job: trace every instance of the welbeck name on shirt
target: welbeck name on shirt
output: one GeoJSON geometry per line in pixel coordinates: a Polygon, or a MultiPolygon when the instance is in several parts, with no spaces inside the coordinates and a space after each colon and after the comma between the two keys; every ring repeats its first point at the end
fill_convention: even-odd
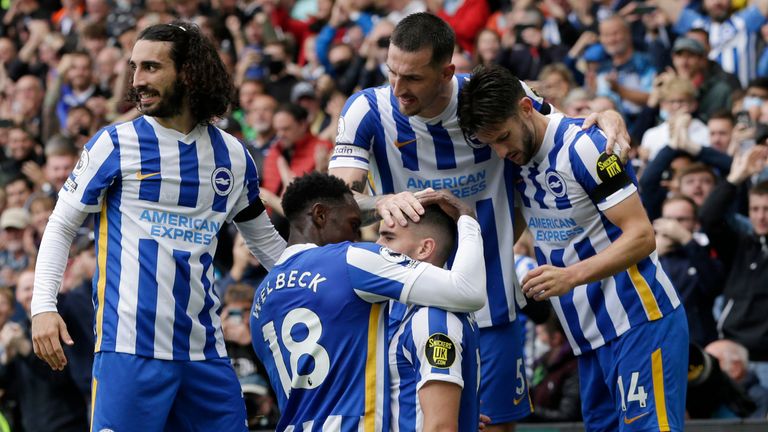
{"type": "Polygon", "coordinates": [[[305,288],[310,290],[314,293],[317,293],[319,284],[327,280],[327,278],[316,272],[313,277],[312,272],[302,272],[300,275],[298,270],[289,270],[291,271],[278,273],[273,280],[272,278],[266,280],[266,285],[262,287],[254,302],[253,316],[258,319],[262,306],[269,295],[274,291],[280,290],[284,288],[305,288]],[[273,281],[275,286],[270,286],[273,281]]]}
{"type": "Polygon", "coordinates": [[[208,245],[221,228],[221,223],[199,218],[194,218],[170,212],[144,210],[140,216],[140,220],[148,222],[151,224],[149,232],[153,237],[168,238],[198,244],[208,245]]]}

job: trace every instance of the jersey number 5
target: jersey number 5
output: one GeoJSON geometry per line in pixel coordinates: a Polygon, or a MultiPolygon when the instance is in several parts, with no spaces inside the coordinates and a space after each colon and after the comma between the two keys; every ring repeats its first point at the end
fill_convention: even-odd
{"type": "MultiPolygon", "coordinates": [[[[311,389],[320,386],[329,373],[330,359],[326,349],[318,344],[322,331],[322,324],[317,314],[306,308],[295,308],[285,315],[279,338],[273,321],[266,323],[262,328],[264,339],[269,344],[286,398],[292,388],[311,389]],[[299,362],[303,356],[308,356],[312,359],[313,369],[308,373],[301,374],[306,370],[299,371],[299,362]],[[293,340],[292,329],[300,324],[307,329],[306,337],[299,341],[293,340]],[[288,351],[290,358],[290,372],[284,361],[280,341],[288,351]]],[[[304,359],[303,364],[307,364],[309,359],[304,359]]]]}

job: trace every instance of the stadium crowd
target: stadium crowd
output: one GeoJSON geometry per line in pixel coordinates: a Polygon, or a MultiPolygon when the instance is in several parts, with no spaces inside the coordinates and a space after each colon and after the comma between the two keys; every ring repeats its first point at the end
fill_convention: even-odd
{"type": "MultiPolygon", "coordinates": [[[[306,172],[327,171],[345,102],[356,90],[387,84],[389,37],[398,21],[414,12],[428,11],[446,20],[456,32],[455,73],[470,73],[476,65],[502,64],[568,117],[585,117],[590,113],[613,109],[623,115],[633,144],[629,162],[639,178],[640,197],[655,230],[658,257],[686,308],[691,344],[687,413],[691,418],[767,418],[768,409],[768,139],[768,0],[664,0],[643,2],[620,0],[85,0],[1,0],[0,35],[0,323],[0,431],[83,431],[88,427],[94,345],[92,281],[97,266],[92,220],[86,221],[73,243],[57,306],[76,344],[64,348],[70,362],[63,371],[53,371],[31,351],[30,316],[35,260],[48,219],[88,140],[103,126],[136,118],[140,113],[126,98],[130,55],[137,35],[146,27],[179,19],[195,23],[214,43],[237,88],[237,103],[216,125],[241,140],[257,164],[262,198],[277,229],[288,237],[280,199],[288,184],[306,172]]],[[[252,347],[248,317],[255,289],[267,273],[232,226],[223,226],[214,265],[227,351],[242,385],[251,429],[274,427],[280,415],[267,376],[252,347]]],[[[534,410],[529,422],[581,420],[576,361],[562,326],[552,316],[527,323],[526,364],[534,410]]],[[[530,237],[515,245],[518,278],[537,265],[530,237]]],[[[376,239],[376,229],[367,232],[368,239],[376,239]]]]}

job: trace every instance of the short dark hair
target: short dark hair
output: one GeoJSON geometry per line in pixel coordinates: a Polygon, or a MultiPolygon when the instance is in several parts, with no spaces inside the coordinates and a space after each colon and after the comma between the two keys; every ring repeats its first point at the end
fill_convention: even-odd
{"type": "MultiPolygon", "coordinates": [[[[176,21],[169,24],[159,24],[148,27],[140,33],[137,40],[168,42],[172,43],[170,55],[173,61],[188,98],[191,112],[193,117],[197,123],[209,123],[216,117],[220,117],[226,113],[234,96],[234,87],[231,77],[223,63],[213,43],[203,35],[198,26],[184,21],[176,21]]],[[[128,100],[136,105],[139,101],[139,94],[134,91],[129,91],[128,100]]]]}
{"type": "Polygon", "coordinates": [[[348,186],[339,178],[331,175],[317,172],[312,172],[295,179],[286,189],[282,198],[282,205],[285,216],[289,222],[293,222],[310,207],[314,204],[320,202],[328,204],[339,204],[344,202],[348,197],[352,197],[352,193],[348,186]]]}
{"type": "Polygon", "coordinates": [[[766,180],[759,183],[752,187],[749,191],[749,195],[757,195],[759,196],[768,195],[768,180],[766,180]]]}
{"type": "Polygon", "coordinates": [[[681,169],[678,177],[678,181],[682,180],[682,178],[691,174],[698,173],[705,173],[709,174],[712,178],[714,182],[717,182],[718,176],[715,172],[712,167],[704,163],[700,162],[695,162],[681,169]]]}
{"type": "Polygon", "coordinates": [[[417,226],[427,226],[435,231],[441,237],[438,239],[440,243],[435,251],[435,255],[436,261],[443,264],[447,261],[455,246],[457,234],[457,226],[455,221],[436,204],[426,206],[424,214],[420,216],[417,226]]]}
{"type": "Polygon", "coordinates": [[[674,202],[678,201],[682,201],[687,203],[691,206],[695,218],[698,213],[698,206],[695,201],[691,198],[683,194],[675,193],[670,196],[664,200],[662,204],[662,208],[668,204],[674,202]]]}
{"type": "Polygon", "coordinates": [[[726,109],[719,109],[712,113],[709,117],[708,121],[715,119],[719,119],[728,120],[732,125],[735,124],[735,119],[733,115],[730,110],[726,109]]]}
{"type": "Polygon", "coordinates": [[[496,65],[482,66],[475,67],[471,79],[464,85],[460,95],[459,122],[462,129],[471,134],[481,130],[494,127],[504,123],[507,119],[516,115],[519,111],[518,101],[526,95],[519,81],[508,69],[496,65]]]}
{"type": "Polygon", "coordinates": [[[275,114],[282,112],[286,113],[292,116],[296,121],[300,123],[308,119],[308,111],[304,108],[296,104],[288,103],[280,105],[275,111],[275,114]]]}
{"type": "Polygon", "coordinates": [[[748,84],[746,88],[754,87],[766,90],[768,90],[768,77],[759,77],[752,79],[748,84]]]}
{"type": "Polygon", "coordinates": [[[412,14],[402,19],[397,25],[391,34],[390,43],[405,52],[415,52],[427,48],[432,48],[431,65],[435,66],[450,62],[456,42],[455,33],[448,23],[436,16],[426,12],[412,14]]]}
{"type": "Polygon", "coordinates": [[[17,173],[9,178],[3,185],[3,187],[6,187],[13,183],[19,182],[20,181],[24,183],[25,187],[31,191],[35,190],[34,189],[34,183],[25,175],[21,173],[17,173]]]}
{"type": "Polygon", "coordinates": [[[230,304],[236,302],[249,302],[253,301],[254,293],[255,290],[254,287],[245,283],[236,283],[229,286],[226,291],[224,295],[224,304],[230,304]]]}

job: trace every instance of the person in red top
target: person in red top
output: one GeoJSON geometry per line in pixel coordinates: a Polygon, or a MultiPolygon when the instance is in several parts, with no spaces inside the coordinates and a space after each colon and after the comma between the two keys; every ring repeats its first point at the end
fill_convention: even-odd
{"type": "Polygon", "coordinates": [[[293,104],[287,104],[278,108],[273,117],[273,125],[278,140],[276,144],[271,147],[265,159],[261,187],[277,195],[281,194],[284,189],[294,178],[315,170],[327,170],[327,163],[333,144],[328,141],[320,139],[310,133],[307,120],[308,114],[304,108],[293,104]]]}

